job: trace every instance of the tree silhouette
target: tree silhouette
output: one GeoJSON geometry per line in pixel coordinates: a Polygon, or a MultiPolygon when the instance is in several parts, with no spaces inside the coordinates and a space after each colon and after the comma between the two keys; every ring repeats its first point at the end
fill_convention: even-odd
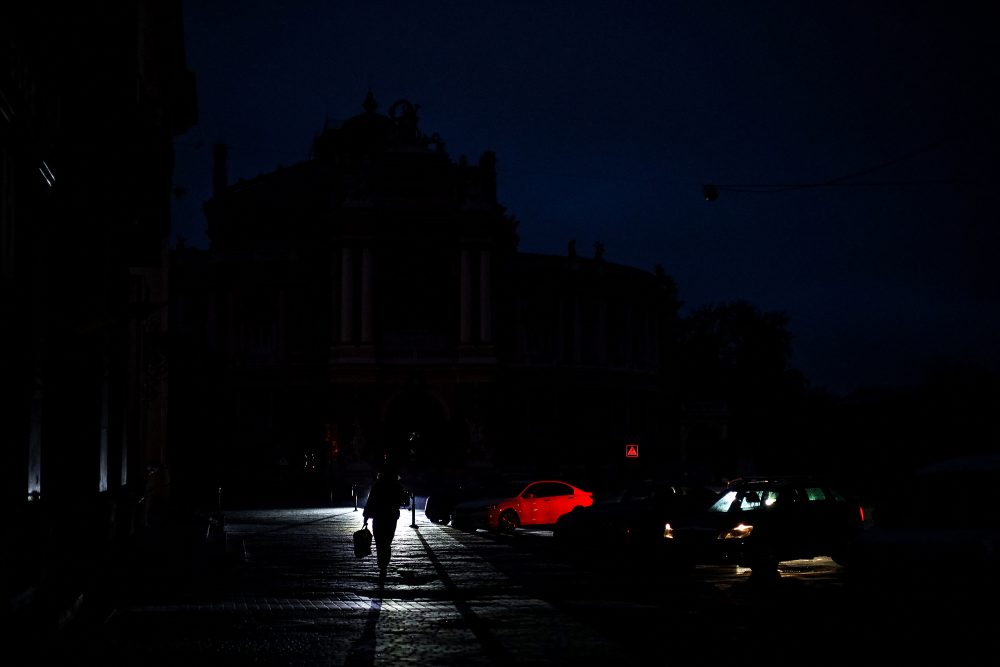
{"type": "Polygon", "coordinates": [[[795,449],[802,436],[812,404],[805,378],[791,366],[792,336],[788,330],[789,318],[783,311],[764,312],[744,299],[726,303],[701,307],[692,312],[680,322],[678,361],[682,402],[716,401],[726,403],[728,415],[727,438],[716,458],[720,465],[733,465],[732,459],[752,458],[756,467],[783,471],[808,467],[808,449],[795,449]]]}

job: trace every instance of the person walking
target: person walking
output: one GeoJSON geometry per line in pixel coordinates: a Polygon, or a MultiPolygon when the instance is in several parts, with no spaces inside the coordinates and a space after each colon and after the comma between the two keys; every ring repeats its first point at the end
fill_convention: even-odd
{"type": "Polygon", "coordinates": [[[387,463],[379,473],[366,502],[363,513],[365,527],[372,519],[372,531],[376,549],[376,558],[379,569],[379,579],[384,581],[391,556],[391,547],[400,514],[400,508],[408,495],[399,480],[399,475],[395,466],[387,463]]]}

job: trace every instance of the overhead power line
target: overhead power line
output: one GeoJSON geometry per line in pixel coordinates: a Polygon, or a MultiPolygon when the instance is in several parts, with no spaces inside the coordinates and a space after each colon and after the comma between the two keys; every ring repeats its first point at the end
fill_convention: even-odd
{"type": "Polygon", "coordinates": [[[933,142],[920,149],[906,153],[863,169],[858,170],[823,181],[792,183],[709,183],[702,185],[705,201],[716,201],[719,197],[719,193],[723,191],[766,194],[813,188],[832,187],[886,187],[928,185],[981,185],[981,182],[955,179],[913,179],[890,181],[856,181],[855,179],[875,173],[935,149],[958,138],[951,137],[933,142]]]}

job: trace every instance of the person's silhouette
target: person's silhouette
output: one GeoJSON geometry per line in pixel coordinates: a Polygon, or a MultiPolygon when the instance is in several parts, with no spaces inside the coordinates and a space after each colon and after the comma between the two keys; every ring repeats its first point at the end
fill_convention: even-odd
{"type": "Polygon", "coordinates": [[[400,508],[408,494],[399,481],[398,471],[390,464],[385,464],[380,472],[369,494],[363,513],[365,526],[371,518],[380,580],[385,579],[391,556],[391,547],[400,514],[400,508]]]}

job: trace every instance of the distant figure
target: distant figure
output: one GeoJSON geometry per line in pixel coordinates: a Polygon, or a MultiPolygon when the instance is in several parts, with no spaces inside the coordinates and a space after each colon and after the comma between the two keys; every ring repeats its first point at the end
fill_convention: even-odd
{"type": "Polygon", "coordinates": [[[391,546],[400,514],[400,508],[408,495],[399,481],[398,470],[392,465],[387,463],[383,466],[369,494],[363,513],[364,525],[367,526],[368,520],[372,518],[372,531],[376,548],[376,555],[380,581],[385,579],[391,556],[391,546]]]}

